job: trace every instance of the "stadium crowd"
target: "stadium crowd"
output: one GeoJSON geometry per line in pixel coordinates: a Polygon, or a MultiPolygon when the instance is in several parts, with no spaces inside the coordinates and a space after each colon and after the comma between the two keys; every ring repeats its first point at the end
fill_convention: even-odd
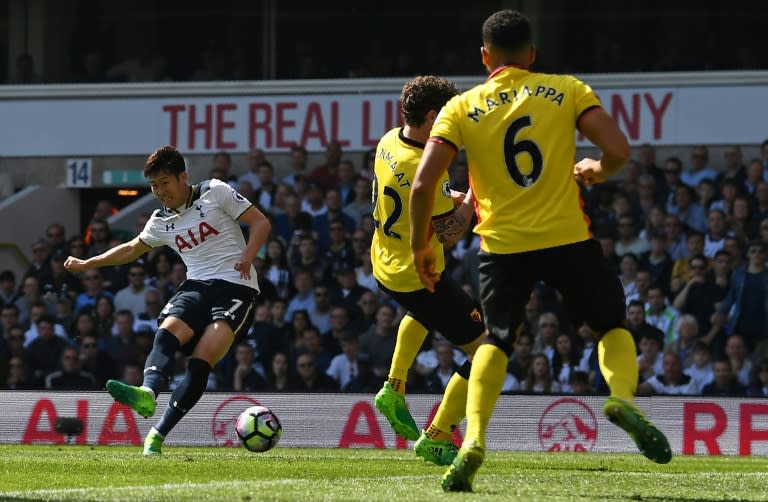
{"type": "MultiPolygon", "coordinates": [[[[738,145],[724,149],[724,170],[712,169],[707,146],[693,146],[687,159],[672,157],[658,161],[653,145],[642,145],[615,180],[583,190],[584,209],[607,260],[621,279],[627,299],[627,326],[636,340],[639,365],[639,395],[768,396],[768,140],[761,145],[761,158],[743,159],[738,145]]],[[[378,290],[371,268],[370,247],[374,224],[370,194],[375,151],[366,152],[360,166],[335,142],[327,144],[324,164],[310,167],[303,147],[291,148],[291,172],[279,178],[263,150],[249,152],[246,170],[234,169],[229,152],[215,154],[209,177],[226,181],[271,218],[273,234],[255,261],[261,292],[255,320],[246,337],[230,351],[209,379],[208,390],[274,392],[376,392],[387,376],[403,310],[378,290]]],[[[32,264],[22,278],[7,269],[0,274],[0,389],[102,390],[107,379],[116,378],[132,385],[141,385],[142,371],[163,306],[186,276],[183,263],[170,248],[155,248],[139,262],[72,275],[62,266],[67,256],[91,257],[121,242],[124,236],[111,230],[106,218],[114,211],[105,200],[82,236],[52,221],[32,247],[32,264]]],[[[530,297],[509,364],[503,393],[605,394],[608,390],[598,368],[593,332],[566,313],[556,291],[541,282],[530,297]]],[[[409,392],[440,393],[466,356],[434,331],[421,349],[408,381],[409,392]]],[[[447,254],[447,270],[469,293],[476,298],[478,238],[470,233],[447,254]]],[[[468,189],[467,165],[460,156],[450,169],[452,188],[461,191],[468,189]]],[[[184,375],[184,358],[178,354],[176,375],[184,375]]],[[[140,215],[135,230],[141,231],[149,215],[140,215]]]]}

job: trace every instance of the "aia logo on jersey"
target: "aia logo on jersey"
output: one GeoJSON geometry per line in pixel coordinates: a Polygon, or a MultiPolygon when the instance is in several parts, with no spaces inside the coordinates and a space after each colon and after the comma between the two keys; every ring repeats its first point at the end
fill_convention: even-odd
{"type": "Polygon", "coordinates": [[[580,400],[573,398],[562,398],[549,405],[545,410],[540,418],[538,426],[538,434],[543,449],[547,451],[590,451],[596,443],[598,431],[597,419],[591,409],[580,400]]]}
{"type": "Polygon", "coordinates": [[[213,235],[218,235],[220,232],[203,220],[199,225],[197,235],[195,233],[192,228],[187,230],[186,234],[178,234],[175,238],[175,243],[180,254],[185,249],[192,249],[206,241],[206,239],[213,235]]]}
{"type": "Polygon", "coordinates": [[[482,317],[480,313],[476,307],[470,314],[472,321],[477,322],[482,322],[482,317]]]}

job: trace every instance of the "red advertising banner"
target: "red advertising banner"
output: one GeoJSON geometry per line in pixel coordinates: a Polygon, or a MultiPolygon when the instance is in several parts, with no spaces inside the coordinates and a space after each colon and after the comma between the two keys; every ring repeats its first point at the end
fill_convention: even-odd
{"type": "MultiPolygon", "coordinates": [[[[409,448],[410,444],[393,433],[385,420],[374,408],[372,395],[346,394],[274,394],[254,395],[207,393],[169,436],[166,444],[231,447],[239,445],[233,431],[235,419],[246,408],[257,403],[270,407],[279,417],[284,427],[280,447],[398,448],[409,448]]],[[[601,411],[604,398],[588,396],[501,396],[489,427],[487,441],[489,449],[529,451],[586,451],[633,452],[636,448],[626,435],[603,417],[601,411]]],[[[71,439],[78,444],[139,444],[156,419],[144,419],[128,408],[114,401],[105,393],[27,392],[0,392],[0,443],[65,443],[69,439],[54,430],[56,417],[76,417],[84,422],[83,433],[71,439]]],[[[690,455],[768,455],[768,401],[753,399],[654,398],[638,398],[637,403],[668,437],[674,453],[690,455]]],[[[411,395],[407,400],[418,425],[426,425],[437,410],[440,396],[428,395],[411,395]]],[[[454,441],[461,443],[463,429],[455,432],[454,441]]],[[[165,403],[161,396],[160,411],[165,403]]]]}

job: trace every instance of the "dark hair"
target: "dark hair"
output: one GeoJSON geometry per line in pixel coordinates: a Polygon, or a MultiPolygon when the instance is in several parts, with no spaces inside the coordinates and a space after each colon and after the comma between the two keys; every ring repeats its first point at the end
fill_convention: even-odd
{"type": "Polygon", "coordinates": [[[499,11],[493,14],[483,23],[482,30],[482,38],[483,42],[504,50],[512,51],[521,49],[531,44],[531,28],[530,23],[527,17],[518,11],[508,9],[499,11]]]}
{"type": "Polygon", "coordinates": [[[15,275],[12,270],[7,269],[0,272],[0,282],[7,281],[15,282],[15,275]]]}
{"type": "Polygon", "coordinates": [[[418,76],[405,84],[402,90],[400,98],[402,113],[406,124],[410,126],[421,126],[425,122],[427,113],[431,110],[440,111],[447,101],[459,93],[455,85],[447,80],[434,76],[418,76]]]}
{"type": "Polygon", "coordinates": [[[145,179],[164,172],[177,176],[186,170],[184,159],[178,150],[172,146],[163,146],[154,151],[148,158],[145,164],[143,172],[145,179]]]}
{"type": "Polygon", "coordinates": [[[645,312],[645,306],[643,301],[635,299],[630,301],[627,306],[627,310],[632,307],[637,307],[639,306],[642,310],[644,314],[645,312]]]}

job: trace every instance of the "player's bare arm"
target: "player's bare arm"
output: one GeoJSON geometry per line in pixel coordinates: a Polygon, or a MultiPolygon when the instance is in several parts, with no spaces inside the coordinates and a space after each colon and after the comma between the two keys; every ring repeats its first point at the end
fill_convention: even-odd
{"type": "Polygon", "coordinates": [[[595,107],[582,114],[578,122],[578,128],[585,136],[603,152],[600,160],[585,158],[574,165],[574,177],[587,185],[603,182],[617,172],[627,161],[631,154],[629,144],[625,136],[614,119],[601,107],[595,107]]]}
{"type": "Polygon", "coordinates": [[[130,241],[119,245],[106,251],[103,253],[85,260],[70,256],[66,260],[64,265],[67,270],[73,273],[78,273],[100,267],[125,264],[129,263],[134,261],[151,249],[150,246],[141,241],[138,236],[130,241]]]}
{"type": "Polygon", "coordinates": [[[471,220],[471,215],[473,211],[471,189],[466,194],[451,190],[452,199],[455,201],[460,200],[455,211],[449,215],[432,219],[432,227],[439,241],[446,247],[453,247],[465,234],[471,220]]]}
{"type": "Polygon", "coordinates": [[[435,256],[428,244],[431,216],[434,205],[434,198],[435,188],[439,180],[448,168],[456,153],[455,149],[448,144],[430,139],[427,144],[413,181],[410,196],[411,248],[414,260],[414,265],[421,281],[427,290],[434,292],[434,288],[439,276],[435,269],[435,256]]]}
{"type": "Polygon", "coordinates": [[[241,215],[238,220],[249,227],[249,235],[248,242],[241,255],[233,267],[240,272],[240,277],[244,279],[250,279],[250,273],[251,265],[257,254],[266,241],[271,230],[271,224],[264,214],[256,208],[252,206],[241,215]]]}

